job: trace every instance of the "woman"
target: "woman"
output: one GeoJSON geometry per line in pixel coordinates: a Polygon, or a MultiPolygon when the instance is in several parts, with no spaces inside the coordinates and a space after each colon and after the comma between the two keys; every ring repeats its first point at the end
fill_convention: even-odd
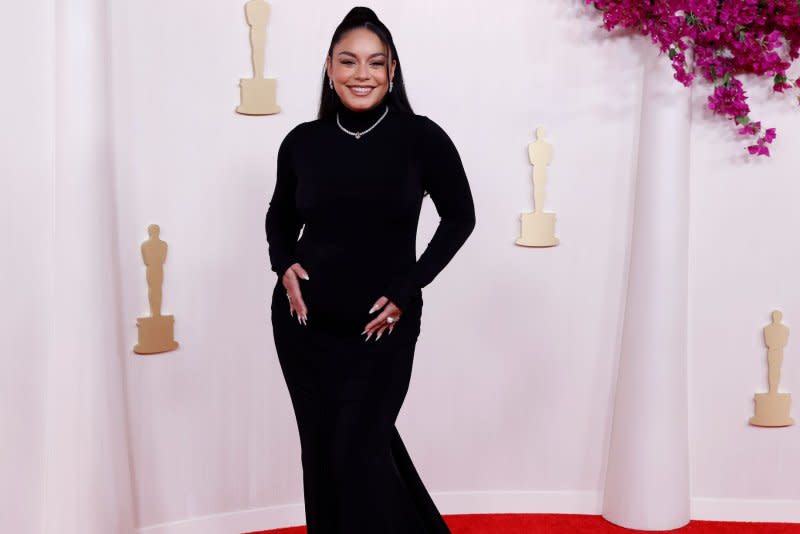
{"type": "Polygon", "coordinates": [[[408,388],[415,346],[420,331],[422,304],[421,288],[431,282],[464,243],[475,225],[473,199],[457,150],[445,132],[427,117],[414,115],[405,93],[399,58],[390,33],[369,8],[353,8],[336,29],[327,55],[318,120],[301,124],[288,133],[278,151],[276,186],[265,217],[271,267],[279,276],[272,298],[272,323],[278,357],[291,397],[300,435],[306,520],[309,534],[402,534],[446,533],[450,532],[415,470],[394,424],[408,388]],[[423,195],[429,194],[442,220],[423,254],[416,262],[416,232],[423,195]]]}

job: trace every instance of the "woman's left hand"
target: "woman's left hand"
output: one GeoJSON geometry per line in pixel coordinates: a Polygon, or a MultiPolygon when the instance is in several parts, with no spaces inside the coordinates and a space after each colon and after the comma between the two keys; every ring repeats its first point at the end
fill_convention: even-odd
{"type": "Polygon", "coordinates": [[[394,326],[400,318],[402,314],[402,310],[393,303],[386,297],[382,295],[375,303],[369,312],[370,314],[383,308],[380,314],[374,319],[367,324],[362,334],[368,333],[365,342],[374,334],[377,334],[375,341],[379,339],[386,328],[388,328],[390,334],[393,330],[394,326]],[[386,322],[388,318],[392,318],[390,322],[386,322]]]}

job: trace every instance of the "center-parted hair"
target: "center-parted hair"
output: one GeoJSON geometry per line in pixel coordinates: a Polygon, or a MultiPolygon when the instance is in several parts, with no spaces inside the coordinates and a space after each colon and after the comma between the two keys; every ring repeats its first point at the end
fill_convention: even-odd
{"type": "MultiPolygon", "coordinates": [[[[378,36],[386,48],[389,56],[386,63],[387,77],[389,77],[392,59],[396,62],[395,72],[392,91],[387,93],[383,101],[394,111],[412,113],[413,111],[407,97],[402,72],[400,60],[389,29],[380,21],[374,11],[366,7],[354,7],[347,14],[334,31],[327,55],[332,57],[334,47],[343,37],[349,31],[360,28],[368,29],[378,36]]],[[[322,119],[334,116],[341,105],[341,101],[335,90],[329,87],[326,68],[324,65],[318,118],[322,119]]]]}

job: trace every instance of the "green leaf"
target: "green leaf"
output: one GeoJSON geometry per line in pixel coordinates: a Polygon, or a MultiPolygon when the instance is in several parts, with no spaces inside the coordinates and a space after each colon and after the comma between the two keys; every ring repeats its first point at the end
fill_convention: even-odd
{"type": "Polygon", "coordinates": [[[669,59],[672,60],[677,55],[677,51],[673,48],[671,47],[668,52],[669,59]]]}
{"type": "Polygon", "coordinates": [[[740,125],[745,125],[751,122],[748,116],[737,116],[735,119],[736,123],[740,125]]]}
{"type": "Polygon", "coordinates": [[[726,86],[727,87],[729,86],[731,78],[730,73],[726,72],[723,77],[722,84],[726,86]]]}

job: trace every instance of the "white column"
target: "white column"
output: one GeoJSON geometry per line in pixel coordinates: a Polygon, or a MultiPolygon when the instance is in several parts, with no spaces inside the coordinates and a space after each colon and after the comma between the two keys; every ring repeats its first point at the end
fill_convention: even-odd
{"type": "Polygon", "coordinates": [[[602,515],[608,520],[623,527],[646,530],[664,530],[677,528],[689,522],[689,495],[687,367],[688,187],[689,159],[690,91],[674,79],[670,63],[665,56],[657,56],[657,49],[643,40],[644,70],[635,199],[627,296],[602,515]]]}
{"type": "Polygon", "coordinates": [[[44,479],[42,530],[43,534],[121,534],[133,531],[134,522],[128,449],[123,362],[128,350],[120,344],[118,312],[119,281],[116,260],[115,198],[113,188],[112,143],[110,137],[108,70],[110,66],[108,6],[106,0],[75,0],[52,3],[55,14],[55,157],[52,212],[54,221],[49,314],[49,338],[45,411],[44,479]]]}
{"type": "Polygon", "coordinates": [[[50,251],[52,245],[51,190],[53,179],[53,112],[52,108],[54,47],[52,0],[28,0],[4,3],[0,20],[0,60],[4,73],[3,94],[0,105],[4,134],[0,138],[0,227],[4,229],[0,265],[0,332],[0,491],[0,533],[41,533],[41,498],[43,487],[44,408],[48,346],[46,311],[49,305],[50,251]]]}

